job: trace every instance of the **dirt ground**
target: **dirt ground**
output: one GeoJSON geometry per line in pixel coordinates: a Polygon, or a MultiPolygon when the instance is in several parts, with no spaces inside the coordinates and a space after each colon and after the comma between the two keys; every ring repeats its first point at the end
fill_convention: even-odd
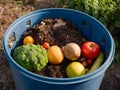
{"type": "MultiPolygon", "coordinates": [[[[13,21],[21,16],[37,9],[48,8],[52,7],[56,7],[57,5],[55,1],[57,0],[38,0],[37,3],[32,3],[31,5],[31,2],[25,2],[21,4],[21,2],[17,2],[17,4],[13,2],[15,0],[10,0],[10,2],[8,3],[0,3],[0,90],[15,90],[14,81],[13,82],[11,71],[8,63],[5,57],[2,47],[2,38],[5,32],[8,27],[13,21]]],[[[115,62],[114,60],[113,62],[109,68],[108,68],[106,72],[100,88],[100,90],[120,90],[120,64],[115,62]]],[[[28,1],[32,1],[34,0],[30,0],[28,1]]]]}

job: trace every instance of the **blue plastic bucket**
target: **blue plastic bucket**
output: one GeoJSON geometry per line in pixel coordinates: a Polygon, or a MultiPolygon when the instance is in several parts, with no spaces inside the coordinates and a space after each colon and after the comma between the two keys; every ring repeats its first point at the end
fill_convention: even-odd
{"type": "Polygon", "coordinates": [[[10,25],[5,34],[3,40],[3,46],[4,52],[6,57],[9,62],[12,72],[15,83],[16,89],[19,90],[62,90],[98,90],[100,86],[102,80],[104,76],[104,74],[106,70],[110,65],[114,57],[115,49],[115,47],[114,42],[112,37],[108,31],[104,26],[104,25],[94,18],[82,12],[74,10],[57,8],[53,8],[55,9],[48,9],[38,10],[30,13],[19,18],[10,25]],[[18,43],[18,41],[20,38],[23,32],[25,32],[26,28],[26,22],[30,20],[31,21],[31,25],[35,25],[35,24],[39,23],[42,18],[47,18],[45,17],[56,18],[61,17],[68,21],[69,21],[76,25],[77,27],[83,34],[87,39],[95,42],[99,44],[101,48],[105,55],[105,61],[101,67],[95,71],[89,74],[84,75],[84,76],[72,78],[54,78],[42,76],[38,75],[27,70],[23,68],[18,64],[15,62],[11,55],[12,51],[18,43]],[[13,43],[10,43],[11,38],[13,38],[13,43]]]}

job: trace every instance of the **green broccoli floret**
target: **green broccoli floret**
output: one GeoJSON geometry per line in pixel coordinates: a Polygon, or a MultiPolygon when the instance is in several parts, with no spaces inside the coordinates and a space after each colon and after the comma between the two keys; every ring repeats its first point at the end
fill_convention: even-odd
{"type": "Polygon", "coordinates": [[[13,57],[16,62],[26,69],[31,71],[35,71],[40,70],[46,66],[48,62],[47,52],[46,51],[41,45],[28,44],[26,45],[22,45],[15,48],[13,53],[13,57]]]}

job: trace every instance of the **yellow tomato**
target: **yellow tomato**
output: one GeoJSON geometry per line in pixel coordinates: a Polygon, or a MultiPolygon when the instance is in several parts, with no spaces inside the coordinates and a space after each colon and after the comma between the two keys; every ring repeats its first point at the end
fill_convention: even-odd
{"type": "Polygon", "coordinates": [[[59,64],[63,61],[64,57],[63,53],[62,52],[61,48],[56,45],[56,46],[49,47],[47,53],[48,53],[48,57],[49,63],[54,64],[59,64]]]}
{"type": "Polygon", "coordinates": [[[30,36],[28,36],[24,38],[23,43],[24,44],[33,44],[34,42],[34,38],[30,36]]]}

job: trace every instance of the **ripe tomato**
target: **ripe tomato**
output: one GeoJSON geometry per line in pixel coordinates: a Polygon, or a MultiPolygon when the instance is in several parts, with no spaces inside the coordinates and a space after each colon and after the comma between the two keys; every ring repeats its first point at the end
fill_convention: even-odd
{"type": "Polygon", "coordinates": [[[86,61],[88,65],[92,64],[92,60],[90,59],[89,59],[86,61]]]}
{"type": "Polygon", "coordinates": [[[86,61],[83,61],[81,62],[84,67],[86,67],[88,65],[86,61]]]}
{"type": "Polygon", "coordinates": [[[43,46],[46,50],[47,49],[49,48],[49,43],[45,42],[44,41],[43,46]]]}
{"type": "Polygon", "coordinates": [[[26,36],[23,41],[23,44],[29,44],[27,43],[32,44],[34,43],[34,38],[30,36],[26,36]]]}
{"type": "Polygon", "coordinates": [[[100,53],[100,48],[98,44],[94,42],[88,41],[86,42],[84,42],[81,46],[81,52],[83,56],[87,58],[92,60],[96,58],[97,58],[100,53]]]}
{"type": "Polygon", "coordinates": [[[59,46],[55,45],[50,47],[49,47],[47,51],[48,59],[49,63],[54,64],[59,64],[64,60],[64,56],[62,50],[59,46]]]}

